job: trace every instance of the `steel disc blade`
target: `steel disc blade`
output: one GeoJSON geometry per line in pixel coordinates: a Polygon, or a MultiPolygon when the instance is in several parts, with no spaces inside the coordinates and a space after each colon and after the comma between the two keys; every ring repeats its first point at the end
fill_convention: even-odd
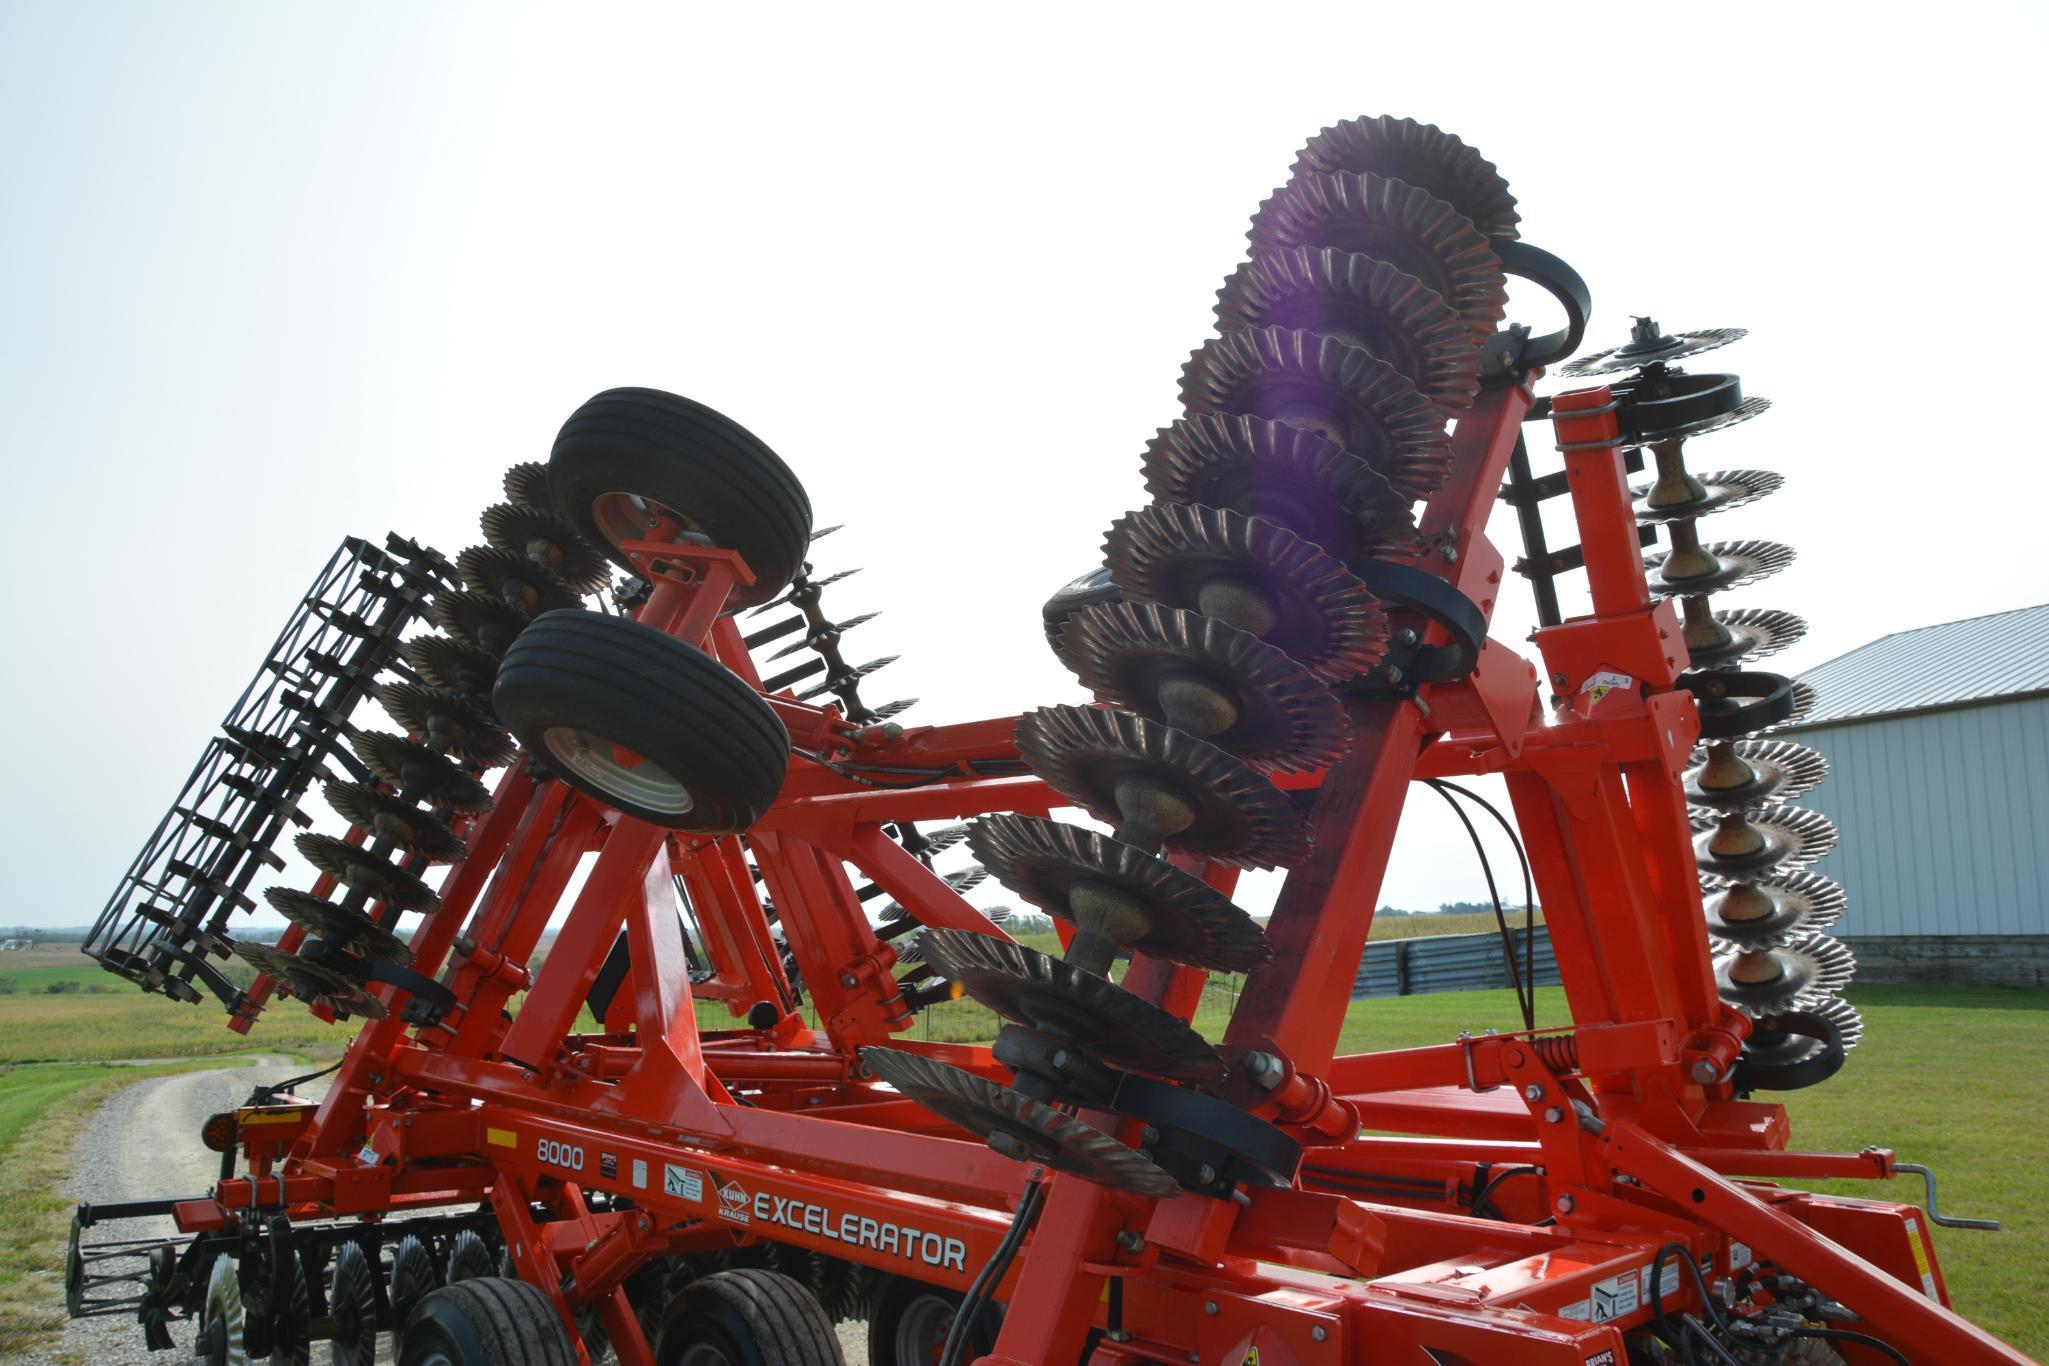
{"type": "Polygon", "coordinates": [[[455,692],[413,684],[386,684],[375,689],[376,700],[411,737],[438,751],[491,768],[509,763],[517,756],[517,746],[508,732],[501,728],[487,709],[455,692]]]}
{"type": "Polygon", "coordinates": [[[516,464],[507,470],[503,478],[503,487],[508,503],[553,511],[552,497],[548,489],[546,465],[541,462],[529,461],[516,464]]]}
{"type": "Polygon", "coordinates": [[[1221,1055],[1186,1023],[1105,978],[1081,970],[1061,960],[1014,943],[979,934],[933,928],[920,937],[924,960],[968,995],[1003,1018],[1072,1044],[1084,1053],[1110,1065],[1188,1084],[1219,1081],[1228,1070],[1221,1055]]]}
{"type": "Polygon", "coordinates": [[[1362,460],[1313,433],[1272,420],[1239,414],[1189,416],[1159,431],[1146,448],[1143,463],[1146,490],[1158,503],[1202,505],[1272,522],[1341,560],[1412,551],[1419,543],[1411,507],[1413,500],[1362,460]]]}
{"type": "Polygon", "coordinates": [[[430,607],[430,615],[436,626],[459,641],[500,658],[532,619],[500,598],[466,591],[438,593],[430,607]]]}
{"type": "Polygon", "coordinates": [[[471,546],[457,556],[458,573],[471,591],[498,598],[531,617],[547,611],[582,607],[582,597],[558,575],[524,554],[491,546],[471,546]]]}
{"type": "Polygon", "coordinates": [[[594,592],[608,584],[610,573],[609,563],[578,535],[572,523],[549,507],[525,506],[509,503],[490,506],[480,516],[480,527],[490,545],[522,556],[550,570],[577,592],[594,592]]]}
{"type": "Polygon", "coordinates": [[[979,1076],[915,1054],[887,1048],[861,1048],[862,1065],[872,1075],[948,1121],[984,1139],[1004,1155],[1041,1164],[1099,1184],[1145,1196],[1165,1199],[1179,1193],[1178,1185],[1146,1157],[1083,1122],[979,1076]]]}
{"type": "Polygon", "coordinates": [[[1799,725],[1813,710],[1819,699],[1819,692],[1810,682],[1795,679],[1792,686],[1792,710],[1789,716],[1781,721],[1761,729],[1755,734],[1763,736],[1788,727],[1799,725]]]}
{"type": "Polygon", "coordinates": [[[1657,364],[1667,364],[1728,345],[1746,336],[1747,328],[1724,328],[1665,335],[1650,319],[1641,319],[1631,341],[1620,346],[1582,356],[1562,365],[1560,373],[1566,377],[1579,377],[1626,372],[1657,364]]]}
{"type": "Polygon", "coordinates": [[[1773,493],[1784,485],[1784,475],[1764,470],[1724,470],[1701,475],[1686,474],[1683,479],[1665,480],[1631,489],[1638,523],[1659,523],[1692,518],[1736,509],[1773,493]]]}
{"type": "Polygon", "coordinates": [[[1005,813],[974,821],[967,840],[977,859],[1010,891],[1049,914],[1073,923],[1070,895],[1076,881],[1096,882],[1140,903],[1151,928],[1130,946],[1134,951],[1193,967],[1222,972],[1246,972],[1272,959],[1274,946],[1248,914],[1200,878],[1108,835],[1038,817],[1005,813]]]}
{"type": "Polygon", "coordinates": [[[1768,398],[1749,397],[1729,411],[1691,421],[1681,422],[1667,428],[1643,431],[1626,435],[1619,445],[1624,448],[1635,448],[1691,439],[1726,429],[1750,420],[1770,410],[1772,403],[1768,398]]]}
{"type": "Polygon", "coordinates": [[[1449,468],[1450,448],[1442,414],[1397,370],[1358,348],[1313,332],[1270,328],[1216,336],[1194,353],[1182,373],[1181,400],[1191,414],[1249,414],[1311,431],[1365,462],[1411,499],[1427,496],[1441,484],[1449,468]]]}
{"type": "Polygon", "coordinates": [[[1486,237],[1450,204],[1418,186],[1370,173],[1301,174],[1263,203],[1255,214],[1248,236],[1257,252],[1303,247],[1331,247],[1383,260],[1424,283],[1460,313],[1470,334],[1480,339],[1493,332],[1505,316],[1506,282],[1499,260],[1486,237]]]}
{"type": "Polygon", "coordinates": [[[1699,870],[1702,875],[1738,879],[1755,874],[1787,872],[1803,868],[1826,855],[1837,844],[1838,832],[1833,822],[1816,810],[1794,806],[1769,804],[1734,813],[1691,812],[1699,870]]]}
{"type": "Polygon", "coordinates": [[[350,737],[350,746],[379,779],[404,794],[467,814],[479,814],[490,808],[491,795],[484,785],[449,758],[403,737],[379,732],[361,732],[350,737]]]}
{"type": "Polygon", "coordinates": [[[1784,544],[1755,540],[1707,543],[1699,548],[1705,559],[1699,562],[1676,563],[1670,551],[1658,550],[1644,556],[1644,564],[1652,595],[1662,598],[1715,593],[1745,586],[1780,572],[1794,561],[1796,552],[1784,544]]]}
{"type": "MultiPolygon", "coordinates": [[[[943,880],[952,890],[963,895],[982,884],[990,875],[989,870],[978,865],[971,866],[946,874],[943,880]]],[[[917,919],[908,909],[895,901],[889,901],[878,913],[878,919],[884,924],[917,919]]]]}
{"type": "Polygon", "coordinates": [[[327,784],[324,792],[329,805],[353,825],[364,829],[374,838],[387,840],[401,848],[439,863],[459,861],[466,853],[465,843],[443,822],[404,798],[368,785],[335,781],[327,784]]]}
{"type": "Polygon", "coordinates": [[[1351,730],[1345,711],[1329,688],[1286,654],[1212,618],[1155,603],[1122,602],[1087,608],[1072,615],[1061,632],[1060,658],[1098,699],[1204,737],[1261,770],[1314,771],[1334,764],[1349,748],[1351,730]]]}
{"type": "Polygon", "coordinates": [[[1392,178],[1422,189],[1455,208],[1489,238],[1512,239],[1518,236],[1516,201],[1495,165],[1458,137],[1430,124],[1386,115],[1350,119],[1324,128],[1302,148],[1291,174],[1366,173],[1392,178]]]}
{"type": "Polygon", "coordinates": [[[797,694],[798,700],[807,700],[821,696],[829,692],[837,693],[843,692],[857,684],[862,680],[899,659],[899,655],[890,655],[873,660],[831,676],[816,686],[797,694]]]}
{"type": "Polygon", "coordinates": [[[894,700],[868,710],[867,722],[879,722],[889,720],[901,714],[917,704],[920,699],[914,698],[894,700]]]}
{"type": "Polygon", "coordinates": [[[1714,877],[1704,881],[1704,907],[1709,935],[1720,945],[1745,948],[1766,948],[1786,943],[1805,934],[1828,928],[1839,920],[1847,906],[1847,894],[1838,883],[1809,869],[1771,875],[1753,882],[1732,882],[1714,877]]]}
{"type": "Polygon", "coordinates": [[[427,684],[463,695],[487,699],[497,674],[498,658],[489,652],[441,634],[427,634],[408,640],[401,649],[406,660],[427,684]]]}
{"type": "Polygon", "coordinates": [[[1741,667],[1746,661],[1760,660],[1782,651],[1805,637],[1808,623],[1796,614],[1775,609],[1738,609],[1717,613],[1711,609],[1705,596],[1689,596],[1683,599],[1685,611],[1685,637],[1692,665],[1701,668],[1724,669],[1741,667]]]}
{"type": "Polygon", "coordinates": [[[1846,945],[1827,934],[1813,933],[1780,947],[1756,950],[1745,948],[1724,954],[1715,961],[1716,986],[1722,1000],[1753,1016],[1803,1009],[1838,995],[1854,976],[1855,959],[1846,945]]]}
{"type": "Polygon", "coordinates": [[[1019,717],[1016,733],[1022,758],[1040,778],[1096,818],[1123,828],[1132,824],[1132,812],[1119,808],[1119,779],[1154,783],[1194,810],[1193,823],[1164,837],[1168,846],[1244,867],[1292,866],[1308,855],[1309,827],[1285,794],[1245,763],[1217,747],[1175,729],[1128,714],[1095,708],[1065,706],[1039,709],[1019,717]]]}
{"type": "Polygon", "coordinates": [[[1320,678],[1344,682],[1372,670],[1385,656],[1389,628],[1378,598],[1342,563],[1280,525],[1222,509],[1184,504],[1163,504],[1131,512],[1113,524],[1105,539],[1105,560],[1113,582],[1128,601],[1147,601],[1221,617],[1278,649],[1320,678]]]}
{"type": "Polygon", "coordinates": [[[271,887],[264,892],[265,900],[290,922],[304,928],[308,934],[350,951],[403,966],[413,962],[413,954],[404,941],[363,912],[321,899],[301,890],[283,887],[271,887]]]}
{"type": "Polygon", "coordinates": [[[383,1018],[387,1012],[382,1003],[342,976],[305,958],[267,945],[238,941],[231,946],[235,954],[272,979],[285,993],[310,1005],[323,1005],[354,1016],[370,1019],[383,1018]]]}
{"type": "Polygon", "coordinates": [[[310,832],[295,836],[294,846],[309,863],[341,884],[401,910],[429,913],[439,909],[439,897],[423,881],[361,845],[353,845],[333,836],[310,832]]]}
{"type": "Polygon", "coordinates": [[[1421,281],[1384,261],[1350,252],[1306,247],[1255,256],[1229,277],[1220,291],[1216,312],[1221,330],[1298,329],[1329,336],[1361,349],[1399,371],[1442,412],[1455,413],[1469,407],[1478,389],[1479,348],[1458,312],[1421,281]]]}
{"type": "Polygon", "coordinates": [[[1827,779],[1829,763],[1819,751],[1789,741],[1747,740],[1726,744],[1697,747],[1683,778],[1689,803],[1717,811],[1742,810],[1767,801],[1782,802],[1798,799],[1827,779]]]}

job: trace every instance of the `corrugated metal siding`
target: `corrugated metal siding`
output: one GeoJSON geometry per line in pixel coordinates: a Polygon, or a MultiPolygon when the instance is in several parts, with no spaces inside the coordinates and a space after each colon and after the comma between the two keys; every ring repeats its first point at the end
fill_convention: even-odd
{"type": "Polygon", "coordinates": [[[1786,737],[1813,746],[1831,761],[1830,779],[1799,802],[1828,814],[1841,828],[1841,843],[1816,869],[1845,884],[1850,906],[1835,932],[1845,935],[1998,935],[2049,933],[2049,698],[2035,698],[1800,730],[1786,737]]]}
{"type": "Polygon", "coordinates": [[[1800,675],[1820,692],[1816,708],[1797,730],[1855,717],[1885,715],[2049,691],[2049,604],[1894,633],[1842,655],[1800,675]]]}
{"type": "MultiPolygon", "coordinates": [[[[1482,934],[1431,936],[1369,942],[1354,983],[1353,999],[1508,987],[1511,983],[1499,934],[1482,934]]],[[[1539,925],[1534,932],[1533,954],[1536,986],[1559,985],[1560,977],[1545,928],[1539,925]]],[[[1524,937],[1521,929],[1511,929],[1519,971],[1524,962],[1524,937]]]]}

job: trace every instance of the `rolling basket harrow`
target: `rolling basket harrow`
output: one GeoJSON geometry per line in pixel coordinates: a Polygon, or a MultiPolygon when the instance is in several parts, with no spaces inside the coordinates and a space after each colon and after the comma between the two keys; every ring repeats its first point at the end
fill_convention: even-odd
{"type": "Polygon", "coordinates": [[[1216,1363],[2021,1360],[1950,1311],[1921,1208],[1815,1195],[1776,1182],[1923,1173],[1886,1151],[1800,1152],[1771,1093],[1826,1081],[1858,1041],[1839,886],[1808,870],[1837,832],[1796,800],[1827,776],[1820,754],[1770,734],[1814,699],[1758,663],[1805,633],[1799,617],[1721,600],[1789,563],[1785,545],[1700,538],[1699,522],[1772,493],[1776,473],[1696,469],[1691,443],[1769,406],[1697,359],[1743,335],[1636,324],[1626,344],[1577,359],[1590,299],[1570,266],[1520,240],[1514,199],[1491,162],[1434,126],[1374,117],[1325,128],[1253,218],[1250,255],[1219,291],[1218,330],[1184,368],[1181,413],[1143,449],[1146,504],[1109,527],[1103,562],[1046,603],[1047,639],[1098,704],[917,726],[861,694],[885,659],[850,665],[824,595],[808,498],[788,467],[747,429],[695,401],[647,389],[603,392],[569,417],[547,463],[513,467],[476,545],[452,559],[408,541],[343,544],[100,918],[85,951],[146,990],[222,1005],[242,1032],[281,996],[357,1031],[318,1098],[272,1087],[206,1126],[221,1179],[204,1195],[79,1208],[67,1272],[72,1314],[132,1313],[156,1347],[184,1320],[201,1359],[372,1362],[388,1330],[403,1362],[814,1363],[840,1360],[834,1320],[866,1318],[873,1362],[1216,1363]],[[1339,1057],[1334,1052],[1408,786],[1490,773],[1505,778],[1573,1021],[1339,1057]],[[1063,957],[1025,948],[964,894],[985,876],[1057,921],[1063,957]],[[911,1041],[919,1012],[966,996],[1004,1021],[993,1047],[911,1041]],[[259,893],[290,926],[274,944],[235,933],[286,837],[317,878],[259,893]],[[1529,660],[1487,634],[1510,572],[1528,579],[1541,621],[1529,660]],[[1187,1024],[1210,972],[1248,974],[1220,1045],[1187,1024]],[[1545,337],[1506,322],[1509,279],[1556,302],[1566,326],[1545,337]],[[1231,901],[1241,869],[1288,870],[1264,926],[1231,901]],[[1483,533],[1497,499],[1513,506],[1526,553],[1511,567],[1483,533]],[[185,1237],[107,1241],[103,1226],[167,1213],[185,1237]],[[1583,569],[1591,610],[1565,618],[1555,580],[1583,569]],[[1563,467],[1537,474],[1523,432],[1547,431],[1563,467]],[[311,829],[315,783],[348,833],[311,829]],[[1573,386],[1536,397],[1547,368],[1573,386]]]}

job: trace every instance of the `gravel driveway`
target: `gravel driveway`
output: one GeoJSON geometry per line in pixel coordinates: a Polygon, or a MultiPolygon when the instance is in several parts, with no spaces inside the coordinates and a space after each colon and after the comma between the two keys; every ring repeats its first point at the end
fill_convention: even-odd
{"type": "MultiPolygon", "coordinates": [[[[73,1149],[73,1177],[64,1190],[69,1199],[105,1201],[203,1193],[217,1177],[219,1157],[201,1146],[197,1134],[206,1117],[241,1104],[255,1085],[274,1083],[306,1070],[303,1066],[265,1057],[250,1067],[204,1070],[138,1082],[112,1097],[79,1134],[73,1149]]],[[[68,1322],[60,1340],[45,1352],[7,1357],[1,1366],[170,1366],[188,1360],[191,1324],[173,1325],[177,1352],[149,1353],[134,1320],[124,1316],[68,1322]]],[[[100,1234],[110,1240],[163,1236],[176,1232],[169,1217],[104,1226],[100,1234]]],[[[862,1366],[867,1361],[865,1324],[841,1324],[838,1332],[849,1366],[862,1366]]],[[[324,1366],[330,1356],[325,1344],[315,1344],[313,1361],[324,1366]]],[[[51,1295],[61,1300],[61,1287],[52,1282],[51,1295]]],[[[301,1089],[303,1094],[318,1094],[318,1084],[301,1089]]],[[[378,1361],[389,1361],[388,1339],[378,1361]]]]}

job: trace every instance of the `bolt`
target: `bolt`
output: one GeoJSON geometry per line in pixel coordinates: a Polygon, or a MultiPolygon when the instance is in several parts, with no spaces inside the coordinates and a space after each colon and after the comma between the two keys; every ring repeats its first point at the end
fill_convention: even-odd
{"type": "Polygon", "coordinates": [[[1199,1167],[1197,1174],[1197,1184],[1202,1185],[1209,1185],[1215,1182],[1218,1174],[1212,1166],[1205,1164],[1199,1167]]]}
{"type": "Polygon", "coordinates": [[[1255,1050],[1245,1054],[1241,1061],[1242,1066],[1252,1080],[1264,1090],[1274,1090],[1286,1079],[1286,1065],[1273,1054],[1255,1050]]]}
{"type": "Polygon", "coordinates": [[[1720,1080],[1719,1070],[1710,1059],[1702,1058],[1694,1062],[1691,1075],[1694,1082],[1704,1085],[1712,1084],[1720,1080]]]}
{"type": "Polygon", "coordinates": [[[1542,1099],[1544,1094],[1542,1086],[1533,1082],[1524,1089],[1524,1096],[1526,1100],[1533,1103],[1542,1099]]]}
{"type": "Polygon", "coordinates": [[[1568,680],[1563,673],[1553,673],[1551,676],[1551,681],[1553,685],[1560,688],[1564,688],[1567,684],[1568,680]]]}
{"type": "Polygon", "coordinates": [[[852,972],[842,973],[839,980],[842,987],[851,988],[857,986],[858,980],[857,976],[852,972]]]}
{"type": "Polygon", "coordinates": [[[1575,1199],[1571,1195],[1567,1194],[1558,1197],[1554,1204],[1555,1211],[1560,1215],[1566,1215],[1572,1213],[1576,1206],[1575,1199]]]}
{"type": "Polygon", "coordinates": [[[1311,1335],[1313,1340],[1320,1343],[1326,1340],[1327,1336],[1327,1331],[1321,1324],[1312,1326],[1311,1335]]]}
{"type": "Polygon", "coordinates": [[[1130,1333],[1120,1328],[1110,1330],[1106,1336],[1109,1341],[1117,1343],[1124,1343],[1130,1341],[1130,1333]]]}
{"type": "Polygon", "coordinates": [[[1560,1122],[1564,1116],[1563,1108],[1553,1106],[1546,1109],[1544,1116],[1546,1122],[1554,1124],[1560,1122]]]}
{"type": "Polygon", "coordinates": [[[1070,1070],[1073,1064],[1073,1059],[1069,1050],[1061,1048],[1053,1050],[1048,1059],[1050,1065],[1056,1070],[1064,1073],[1070,1070]]]}
{"type": "Polygon", "coordinates": [[[1204,1303],[1204,1314],[1211,1316],[1215,1316],[1219,1314],[1220,1310],[1219,1304],[1213,1300],[1206,1300],[1204,1303]]]}
{"type": "Polygon", "coordinates": [[[1412,647],[1419,642],[1418,633],[1412,628],[1403,628],[1394,635],[1394,644],[1403,647],[1412,647]]]}
{"type": "Polygon", "coordinates": [[[1384,673],[1389,684],[1400,685],[1406,676],[1403,668],[1390,664],[1385,666],[1384,673]]]}
{"type": "Polygon", "coordinates": [[[1447,544],[1442,549],[1443,558],[1449,563],[1456,563],[1460,557],[1460,553],[1455,545],[1447,544]]]}
{"type": "Polygon", "coordinates": [[[1135,1254],[1144,1248],[1144,1237],[1135,1230],[1127,1229],[1117,1232],[1116,1241],[1121,1250],[1135,1254]]]}
{"type": "Polygon", "coordinates": [[[1017,1136],[1001,1130],[997,1130],[989,1135],[986,1141],[989,1147],[1000,1154],[1022,1162],[1031,1158],[1031,1148],[1025,1141],[1017,1136]]]}
{"type": "Polygon", "coordinates": [[[1158,1144],[1162,1136],[1159,1130],[1155,1126],[1147,1125],[1142,1129],[1139,1138],[1139,1147],[1151,1147],[1158,1144]]]}

